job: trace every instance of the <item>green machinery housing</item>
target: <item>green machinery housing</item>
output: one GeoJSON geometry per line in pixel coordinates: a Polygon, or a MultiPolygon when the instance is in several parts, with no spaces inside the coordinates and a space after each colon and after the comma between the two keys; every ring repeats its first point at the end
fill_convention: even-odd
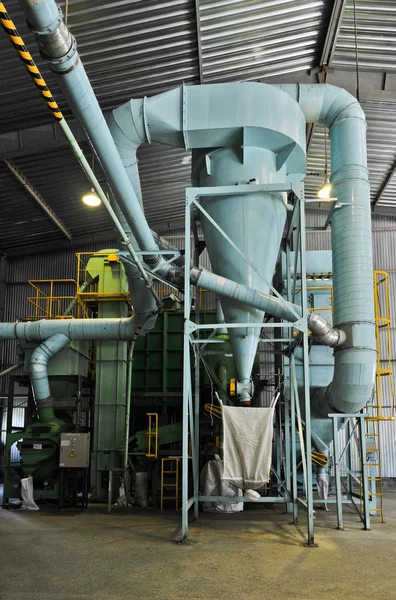
{"type": "MultiPolygon", "coordinates": [[[[6,441],[4,503],[19,495],[18,484],[22,476],[33,475],[35,499],[59,499],[59,442],[61,432],[80,431],[91,431],[92,446],[91,450],[90,489],[95,500],[107,499],[110,471],[122,468],[125,439],[127,392],[126,388],[128,344],[123,341],[105,341],[96,343],[71,342],[48,362],[48,372],[56,419],[45,424],[39,420],[32,396],[28,374],[30,358],[36,344],[23,344],[24,359],[23,374],[10,380],[10,406],[12,414],[14,384],[24,385],[28,391],[29,400],[23,430],[13,430],[11,414],[6,441]],[[20,454],[20,460],[12,462],[12,448],[16,445],[20,454]]],[[[143,471],[152,475],[152,497],[154,504],[158,496],[158,479],[161,456],[181,456],[183,373],[183,313],[178,302],[174,302],[171,294],[166,293],[164,311],[160,314],[153,329],[146,335],[138,338],[134,352],[130,423],[129,465],[136,472],[143,471]],[[149,448],[148,413],[157,415],[155,436],[158,450],[154,456],[154,442],[149,448]]],[[[62,306],[69,318],[80,313],[83,305],[85,315],[110,318],[128,317],[132,309],[124,268],[117,256],[117,249],[104,249],[88,259],[78,278],[79,290],[74,300],[74,307],[62,306]]],[[[212,401],[214,389],[209,381],[217,381],[219,394],[226,403],[237,375],[227,332],[221,330],[206,348],[205,363],[201,363],[203,405],[212,401]]],[[[202,455],[208,459],[218,451],[220,424],[204,411],[202,417],[202,455]]],[[[200,321],[208,324],[217,322],[213,301],[213,308],[198,311],[200,321]]],[[[255,365],[256,377],[260,378],[258,360],[255,365]]]]}

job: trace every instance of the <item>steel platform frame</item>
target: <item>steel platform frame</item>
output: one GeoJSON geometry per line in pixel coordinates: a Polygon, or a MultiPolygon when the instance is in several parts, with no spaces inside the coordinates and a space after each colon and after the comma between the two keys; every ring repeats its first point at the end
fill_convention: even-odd
{"type": "MultiPolygon", "coordinates": [[[[191,321],[192,298],[189,269],[185,268],[183,379],[182,468],[182,504],[181,535],[178,541],[184,542],[188,539],[189,523],[189,511],[192,507],[195,521],[199,515],[199,502],[208,501],[220,502],[250,501],[243,497],[203,496],[199,494],[199,437],[200,391],[199,354],[194,352],[194,365],[191,361],[191,348],[198,344],[207,344],[209,340],[200,338],[200,331],[240,327],[272,328],[281,332],[279,336],[269,342],[292,344],[296,332],[300,335],[303,352],[303,385],[305,421],[305,428],[302,424],[296,373],[295,348],[291,354],[290,368],[291,376],[290,405],[286,397],[283,403],[284,422],[280,424],[277,439],[277,448],[283,450],[284,478],[272,467],[278,482],[278,495],[262,497],[255,502],[284,503],[286,512],[292,512],[293,523],[297,524],[299,506],[303,506],[307,513],[307,546],[314,547],[314,531],[312,473],[311,450],[311,431],[308,340],[307,318],[308,314],[306,282],[305,204],[304,197],[304,187],[302,183],[247,185],[195,188],[187,188],[185,199],[185,264],[190,266],[192,257],[197,267],[200,251],[197,229],[197,214],[203,213],[240,256],[251,266],[250,262],[242,252],[207,213],[198,200],[205,196],[244,195],[260,192],[288,192],[294,200],[293,208],[290,212],[286,240],[287,278],[288,300],[295,299],[297,280],[291,278],[291,250],[295,251],[294,268],[301,273],[301,295],[302,317],[293,324],[288,322],[251,324],[237,323],[227,323],[206,325],[199,323],[199,306],[195,306],[195,322],[191,321]],[[298,497],[297,491],[296,422],[302,450],[302,459],[304,477],[304,498],[298,497]],[[193,494],[189,499],[189,445],[190,439],[192,470],[193,494]],[[191,229],[194,237],[194,251],[191,247],[191,229]]],[[[283,302],[281,295],[270,285],[272,292],[283,302]]]]}

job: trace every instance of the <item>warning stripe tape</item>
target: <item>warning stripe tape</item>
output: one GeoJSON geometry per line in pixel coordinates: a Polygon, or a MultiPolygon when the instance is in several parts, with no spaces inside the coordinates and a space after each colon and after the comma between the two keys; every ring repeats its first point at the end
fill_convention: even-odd
{"type": "Polygon", "coordinates": [[[133,337],[131,341],[132,344],[135,344],[136,342],[136,340],[138,336],[141,329],[141,327],[139,326],[137,326],[136,330],[133,337]]]}
{"type": "Polygon", "coordinates": [[[52,114],[57,121],[63,119],[63,115],[49,89],[36,64],[27,48],[14,23],[10,17],[3,3],[0,1],[0,24],[4,30],[32,79],[35,86],[39,89],[40,93],[52,114]]]}

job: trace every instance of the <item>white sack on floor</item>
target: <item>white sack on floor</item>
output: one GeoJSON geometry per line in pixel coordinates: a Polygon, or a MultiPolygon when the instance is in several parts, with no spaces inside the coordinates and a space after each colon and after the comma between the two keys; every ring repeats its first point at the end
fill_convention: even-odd
{"type": "MultiPolygon", "coordinates": [[[[316,480],[319,498],[323,500],[327,500],[328,498],[329,484],[327,475],[324,473],[318,473],[316,476],[316,480]]],[[[328,510],[327,505],[327,503],[323,503],[321,507],[325,510],[328,510]]]]}
{"type": "Polygon", "coordinates": [[[37,505],[34,500],[33,485],[33,477],[29,475],[29,477],[21,479],[21,494],[23,502],[19,510],[31,510],[38,511],[39,507],[37,505]]]}
{"type": "MultiPolygon", "coordinates": [[[[224,465],[222,460],[218,459],[207,462],[202,469],[200,479],[200,488],[203,496],[242,496],[242,491],[237,489],[230,483],[223,479],[223,471],[224,465]]],[[[232,513],[243,511],[243,502],[232,502],[228,503],[222,502],[203,502],[203,512],[209,512],[232,513]]]]}
{"type": "Polygon", "coordinates": [[[223,477],[238,487],[244,489],[260,489],[269,481],[272,455],[272,445],[274,408],[255,408],[223,406],[224,462],[224,472],[223,477]]]}

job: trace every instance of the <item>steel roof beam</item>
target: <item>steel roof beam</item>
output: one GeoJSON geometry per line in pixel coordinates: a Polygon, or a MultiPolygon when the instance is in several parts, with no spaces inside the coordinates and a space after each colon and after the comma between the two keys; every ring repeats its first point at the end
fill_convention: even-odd
{"type": "Polygon", "coordinates": [[[344,11],[346,6],[347,0],[334,0],[332,12],[329,22],[320,60],[320,66],[330,66],[334,54],[341,25],[344,11]]]}
{"type": "Polygon", "coordinates": [[[204,83],[203,65],[202,46],[201,26],[200,7],[200,0],[195,0],[195,4],[196,26],[197,38],[198,60],[199,77],[200,85],[204,83]]]}
{"type": "Polygon", "coordinates": [[[28,181],[22,173],[13,163],[8,160],[4,160],[5,164],[14,175],[42,209],[50,218],[53,222],[62,232],[69,241],[72,239],[72,236],[66,227],[63,223],[57,216],[54,212],[34,188],[28,181]]]}

